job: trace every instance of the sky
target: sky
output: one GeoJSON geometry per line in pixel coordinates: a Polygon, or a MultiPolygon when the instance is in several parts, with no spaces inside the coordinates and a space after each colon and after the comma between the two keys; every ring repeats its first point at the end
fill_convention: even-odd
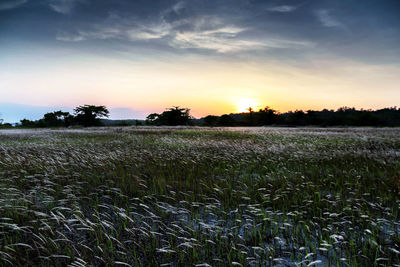
{"type": "Polygon", "coordinates": [[[45,112],[61,109],[72,112],[74,107],[84,104],[104,105],[110,108],[112,119],[145,118],[148,113],[160,112],[171,106],[189,107],[195,117],[245,111],[250,106],[255,109],[269,106],[282,112],[299,109],[336,109],[344,106],[369,109],[400,106],[400,1],[396,0],[285,0],[112,0],[0,0],[0,117],[5,121],[16,122],[23,118],[40,119],[45,112]]]}

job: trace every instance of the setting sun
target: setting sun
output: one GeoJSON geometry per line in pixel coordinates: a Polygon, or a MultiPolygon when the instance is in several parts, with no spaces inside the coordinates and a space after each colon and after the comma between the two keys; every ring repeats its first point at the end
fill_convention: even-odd
{"type": "Polygon", "coordinates": [[[254,99],[242,98],[243,99],[239,99],[236,105],[237,105],[237,112],[248,112],[248,110],[250,107],[254,110],[257,110],[261,108],[261,104],[259,103],[255,100],[254,99]]]}

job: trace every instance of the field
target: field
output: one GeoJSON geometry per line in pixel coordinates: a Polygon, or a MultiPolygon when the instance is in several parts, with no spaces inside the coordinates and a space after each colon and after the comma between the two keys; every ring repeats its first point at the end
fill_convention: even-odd
{"type": "Polygon", "coordinates": [[[61,130],[0,130],[0,266],[16,265],[63,266],[295,266],[400,266],[400,128],[377,129],[369,128],[350,129],[286,128],[176,128],[126,127],[61,130]]]}

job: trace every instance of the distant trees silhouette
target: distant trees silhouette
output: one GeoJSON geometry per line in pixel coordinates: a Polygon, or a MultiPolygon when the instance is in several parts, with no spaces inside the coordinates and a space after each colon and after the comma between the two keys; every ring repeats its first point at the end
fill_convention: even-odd
{"type": "Polygon", "coordinates": [[[217,126],[217,125],[219,122],[219,117],[217,116],[211,115],[207,115],[209,116],[204,117],[204,125],[207,126],[217,126]]]}
{"type": "Polygon", "coordinates": [[[236,121],[234,117],[233,117],[229,115],[225,114],[221,116],[220,115],[218,122],[218,126],[235,126],[237,125],[239,121],[236,121]]]}
{"type": "Polygon", "coordinates": [[[265,125],[276,124],[278,120],[278,112],[275,110],[267,106],[263,109],[261,109],[253,115],[255,115],[255,121],[257,124],[258,125],[265,125]]]}
{"type": "Polygon", "coordinates": [[[108,117],[109,113],[108,109],[104,106],[86,105],[75,107],[74,112],[74,116],[68,112],[58,111],[51,112],[44,114],[43,118],[35,121],[24,119],[20,121],[20,126],[32,128],[33,127],[68,127],[72,125],[79,125],[87,127],[90,126],[102,126],[101,118],[108,117]]]}
{"type": "MultiPolygon", "coordinates": [[[[161,114],[152,113],[147,116],[144,123],[147,125],[168,125],[172,126],[183,125],[218,126],[261,126],[266,125],[289,126],[319,126],[323,127],[330,126],[387,126],[391,127],[396,126],[400,126],[400,108],[393,107],[376,110],[358,110],[354,108],[342,107],[336,110],[332,110],[324,109],[320,111],[310,110],[305,111],[298,110],[281,113],[274,109],[267,106],[256,111],[249,107],[248,112],[225,114],[220,116],[210,115],[200,119],[194,119],[190,114],[190,109],[176,106],[164,110],[161,114]]],[[[85,105],[75,107],[73,115],[68,112],[58,111],[51,112],[44,114],[42,119],[35,121],[24,119],[20,121],[20,127],[67,127],[73,125],[89,126],[111,125],[121,126],[138,125],[143,123],[138,120],[134,121],[130,120],[112,124],[101,118],[106,118],[110,115],[108,110],[105,106],[85,105]]],[[[0,120],[0,127],[4,128],[13,126],[10,124],[2,124],[0,120]]]]}
{"type": "Polygon", "coordinates": [[[155,113],[149,114],[146,118],[146,124],[151,125],[168,125],[172,126],[183,125],[191,125],[192,123],[192,118],[189,113],[191,109],[185,108],[180,108],[179,106],[175,106],[166,110],[160,114],[155,113]]]}
{"type": "Polygon", "coordinates": [[[74,119],[72,115],[68,112],[64,112],[60,110],[59,111],[51,112],[44,114],[44,117],[36,122],[38,127],[63,127],[61,126],[67,127],[73,123],[74,119]]]}
{"type": "Polygon", "coordinates": [[[4,121],[4,119],[0,118],[0,128],[2,129],[7,128],[11,128],[12,126],[12,124],[8,123],[3,123],[4,121]]]}
{"type": "Polygon", "coordinates": [[[32,121],[27,119],[23,119],[21,120],[20,121],[20,126],[25,128],[38,127],[38,122],[36,121],[32,121]]]}
{"type": "Polygon", "coordinates": [[[209,115],[194,122],[198,124],[206,126],[257,126],[270,125],[293,126],[305,126],[307,125],[320,126],[400,126],[400,110],[395,107],[376,110],[358,110],[354,108],[344,107],[334,110],[329,110],[325,109],[321,111],[308,110],[306,111],[300,110],[290,111],[285,113],[281,113],[267,106],[263,109],[256,111],[250,109],[246,112],[233,114],[225,114],[221,116],[217,116],[209,115]]]}

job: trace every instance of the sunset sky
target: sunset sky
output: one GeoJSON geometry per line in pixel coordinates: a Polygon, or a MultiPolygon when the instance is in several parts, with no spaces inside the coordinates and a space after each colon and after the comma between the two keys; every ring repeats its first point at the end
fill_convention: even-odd
{"type": "Polygon", "coordinates": [[[151,112],[160,112],[168,107],[177,105],[191,109],[191,114],[197,117],[243,111],[249,106],[256,108],[270,106],[282,112],[297,109],[338,108],[344,106],[373,109],[400,105],[400,0],[340,0],[336,1],[312,0],[297,1],[225,0],[0,0],[0,118],[12,122],[25,118],[38,119],[46,112],[61,108],[70,111],[79,104],[93,104],[106,105],[111,111],[112,118],[143,118],[151,112]]]}

